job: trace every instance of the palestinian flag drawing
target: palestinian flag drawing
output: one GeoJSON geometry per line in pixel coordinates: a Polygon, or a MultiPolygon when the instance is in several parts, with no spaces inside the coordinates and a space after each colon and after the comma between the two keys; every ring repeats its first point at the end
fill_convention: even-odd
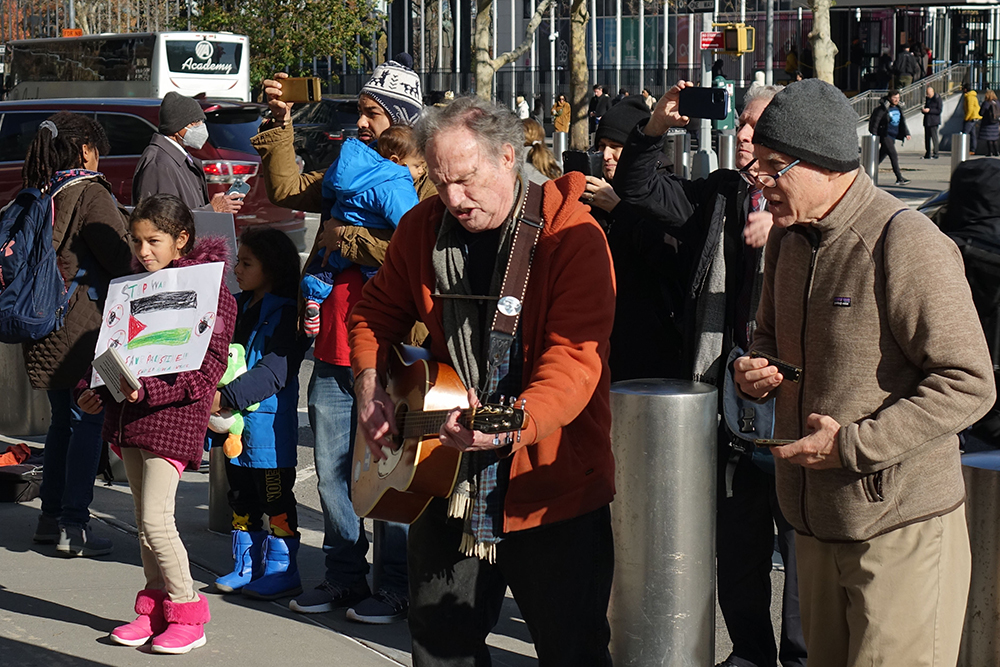
{"type": "Polygon", "coordinates": [[[153,345],[179,346],[187,343],[197,322],[198,302],[196,291],[191,290],[161,292],[155,295],[130,301],[130,314],[128,324],[127,348],[130,350],[153,345]]]}

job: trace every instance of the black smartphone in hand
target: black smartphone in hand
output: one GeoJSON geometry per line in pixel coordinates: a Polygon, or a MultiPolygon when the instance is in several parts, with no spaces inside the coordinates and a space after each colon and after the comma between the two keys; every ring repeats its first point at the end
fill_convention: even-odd
{"type": "Polygon", "coordinates": [[[723,120],[728,116],[730,111],[730,99],[729,92],[723,88],[686,87],[679,91],[678,114],[693,118],[723,120]]]}

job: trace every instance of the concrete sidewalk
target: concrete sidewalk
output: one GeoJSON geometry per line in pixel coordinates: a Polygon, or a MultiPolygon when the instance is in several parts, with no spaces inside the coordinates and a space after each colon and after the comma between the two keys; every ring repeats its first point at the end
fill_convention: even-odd
{"type": "MultiPolygon", "coordinates": [[[[114,553],[95,559],[57,557],[54,545],[34,545],[31,540],[40,507],[39,499],[25,504],[0,503],[0,665],[25,665],[119,666],[145,665],[164,659],[143,647],[136,649],[111,644],[106,636],[117,625],[134,619],[133,600],[143,581],[129,486],[121,481],[109,486],[99,482],[95,487],[91,526],[96,534],[114,540],[114,553]]],[[[177,526],[189,553],[197,590],[208,595],[213,620],[206,627],[208,645],[173,660],[190,664],[263,666],[278,665],[337,665],[367,667],[410,664],[410,637],[405,623],[371,627],[346,621],[343,610],[327,614],[301,615],[287,610],[288,599],[271,602],[249,601],[238,595],[222,596],[214,593],[213,579],[232,568],[230,536],[208,532],[208,467],[199,472],[185,471],[177,493],[177,526]]],[[[495,665],[518,667],[536,664],[531,639],[512,599],[508,599],[501,621],[490,640],[495,665]]],[[[305,577],[303,587],[316,586],[323,571],[322,517],[314,508],[299,506],[303,540],[299,563],[305,577]]]]}

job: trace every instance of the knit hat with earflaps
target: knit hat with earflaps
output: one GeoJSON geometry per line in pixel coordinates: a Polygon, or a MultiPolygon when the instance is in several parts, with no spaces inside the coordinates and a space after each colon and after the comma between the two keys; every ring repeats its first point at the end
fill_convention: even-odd
{"type": "Polygon", "coordinates": [[[423,107],[419,76],[412,69],[413,61],[410,55],[404,52],[396,55],[393,59],[376,67],[372,77],[361,89],[360,94],[370,97],[385,109],[391,120],[391,125],[414,125],[423,107]]]}

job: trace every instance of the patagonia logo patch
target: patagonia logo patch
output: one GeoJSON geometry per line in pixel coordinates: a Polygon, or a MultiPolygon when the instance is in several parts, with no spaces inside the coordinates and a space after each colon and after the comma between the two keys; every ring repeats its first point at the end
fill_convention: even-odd
{"type": "Polygon", "coordinates": [[[833,306],[838,307],[851,307],[851,297],[834,297],[833,302],[833,306]]]}

